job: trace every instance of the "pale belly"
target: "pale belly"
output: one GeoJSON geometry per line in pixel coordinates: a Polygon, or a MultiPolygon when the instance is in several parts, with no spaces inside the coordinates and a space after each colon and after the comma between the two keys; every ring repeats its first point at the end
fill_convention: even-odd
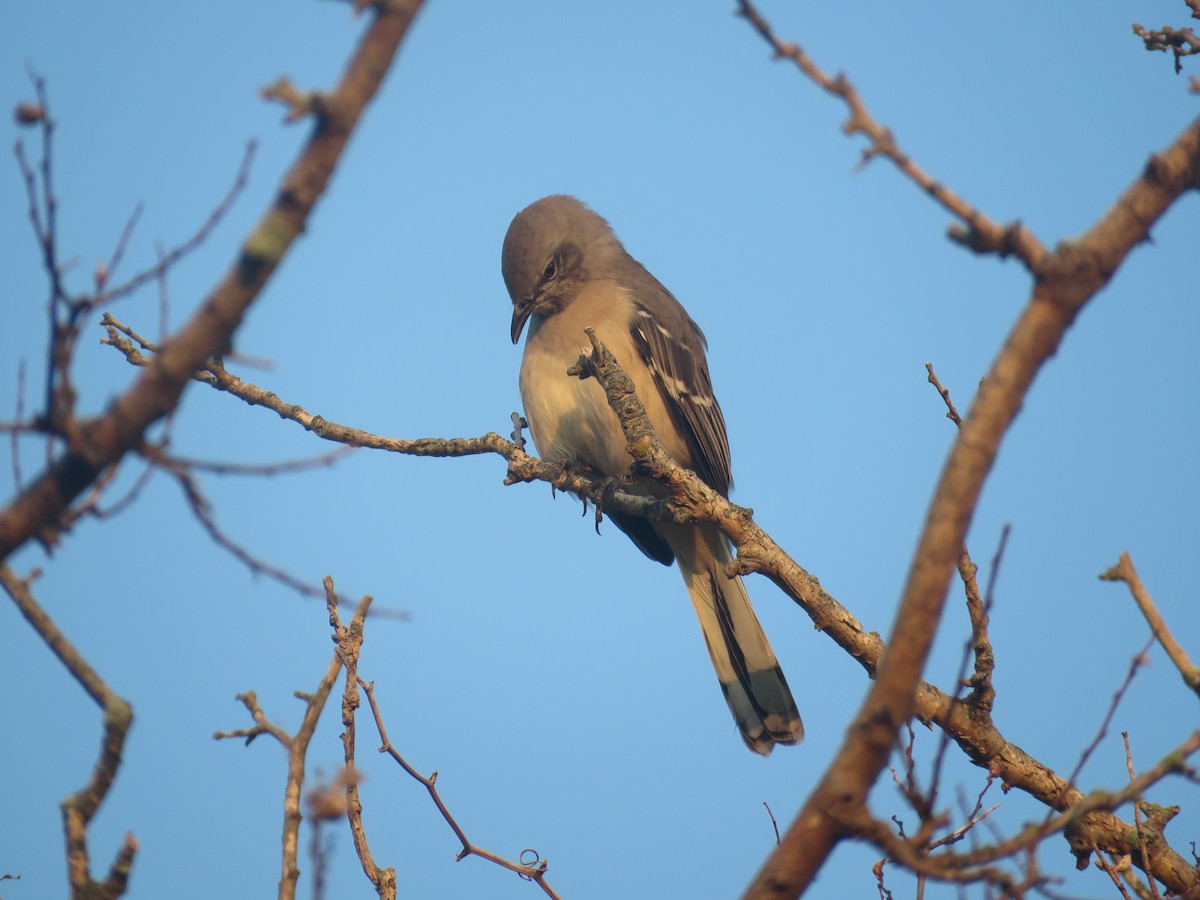
{"type": "Polygon", "coordinates": [[[692,466],[689,449],[674,425],[659,387],[641,360],[622,358],[633,354],[627,327],[632,312],[626,296],[602,281],[591,285],[596,290],[609,292],[610,298],[597,318],[587,322],[572,304],[548,320],[531,321],[520,373],[520,389],[525,415],[540,456],[550,462],[569,461],[582,463],[606,475],[620,476],[628,473],[632,462],[618,419],[609,406],[603,390],[593,378],[583,380],[566,374],[582,354],[592,352],[584,329],[592,326],[598,339],[610,349],[632,380],[652,425],[670,455],[687,468],[692,466]],[[536,385],[530,374],[537,371],[536,385]]]}
{"type": "MultiPolygon", "coordinates": [[[[628,471],[632,460],[625,449],[626,442],[615,414],[608,405],[604,392],[594,379],[584,380],[565,374],[585,349],[581,346],[573,353],[547,353],[538,351],[538,342],[527,350],[522,362],[520,381],[521,396],[527,421],[539,454],[548,462],[568,461],[582,463],[606,475],[623,475],[628,471]],[[541,373],[535,390],[531,388],[530,369],[541,373]],[[546,373],[559,373],[557,378],[546,373]]],[[[603,342],[605,335],[597,334],[603,342]]]]}

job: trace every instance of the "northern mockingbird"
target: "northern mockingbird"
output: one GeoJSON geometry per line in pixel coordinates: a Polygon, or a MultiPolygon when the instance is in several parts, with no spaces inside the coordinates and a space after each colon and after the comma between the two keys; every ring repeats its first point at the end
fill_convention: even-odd
{"type": "MultiPolygon", "coordinates": [[[[713,393],[705,356],[706,338],[672,294],[626,251],[607,222],[577,199],[556,194],[537,201],[515,216],[503,241],[502,274],[514,306],[510,334],[515,344],[528,324],[528,333],[520,371],[520,391],[529,427],[543,460],[584,466],[608,476],[625,476],[632,464],[618,420],[596,380],[571,378],[565,373],[589,347],[584,328],[591,327],[632,379],[658,436],[671,456],[725,496],[731,485],[730,455],[723,415],[713,393]]],[[[725,574],[732,559],[729,542],[715,525],[681,526],[611,513],[610,517],[645,555],[665,565],[678,561],[727,702],[748,747],[766,756],[776,743],[795,744],[804,737],[795,702],[740,578],[725,574]]],[[[662,494],[655,483],[642,479],[633,488],[662,494]]]]}

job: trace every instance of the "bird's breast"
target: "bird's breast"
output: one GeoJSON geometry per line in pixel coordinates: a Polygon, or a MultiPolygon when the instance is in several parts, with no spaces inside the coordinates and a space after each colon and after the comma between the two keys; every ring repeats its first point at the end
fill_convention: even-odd
{"type": "Polygon", "coordinates": [[[606,475],[626,475],[632,462],[620,424],[596,379],[581,380],[565,373],[584,354],[592,352],[585,328],[593,328],[598,339],[607,347],[633,381],[651,423],[668,453],[683,465],[693,466],[687,441],[674,424],[653,373],[637,355],[630,328],[635,308],[630,294],[616,282],[602,280],[589,283],[574,299],[549,317],[531,319],[520,372],[520,388],[525,415],[540,455],[549,462],[568,461],[583,463],[606,475]]]}
{"type": "MultiPolygon", "coordinates": [[[[522,362],[520,376],[520,390],[526,418],[541,458],[551,462],[567,461],[582,463],[605,474],[618,475],[627,472],[631,462],[617,418],[608,405],[603,390],[594,378],[583,380],[566,374],[582,353],[590,352],[585,334],[579,330],[580,340],[572,344],[562,341],[538,340],[554,322],[550,320],[529,337],[522,362]]],[[[597,330],[597,336],[605,342],[604,334],[597,330]]]]}

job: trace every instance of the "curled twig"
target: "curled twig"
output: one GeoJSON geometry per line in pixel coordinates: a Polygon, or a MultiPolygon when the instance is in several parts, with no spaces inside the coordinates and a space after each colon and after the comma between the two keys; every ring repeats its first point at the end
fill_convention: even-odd
{"type": "Polygon", "coordinates": [[[554,900],[560,900],[559,896],[544,879],[549,864],[532,850],[524,850],[521,856],[532,853],[534,858],[530,863],[514,862],[473,844],[444,803],[436,786],[437,770],[427,777],[422,775],[406,761],[390,741],[375,696],[374,682],[368,683],[360,678],[358,684],[365,691],[381,741],[379,752],[388,754],[408,775],[423,785],[444,819],[459,840],[462,848],[457,856],[458,861],[470,856],[478,856],[536,883],[546,895],[554,900]]]}

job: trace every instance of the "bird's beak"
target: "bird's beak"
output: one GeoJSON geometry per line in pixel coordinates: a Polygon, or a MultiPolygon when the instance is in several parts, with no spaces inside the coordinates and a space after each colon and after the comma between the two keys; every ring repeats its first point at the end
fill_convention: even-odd
{"type": "Polygon", "coordinates": [[[515,345],[518,341],[526,322],[534,310],[535,304],[533,298],[524,298],[514,302],[514,310],[511,323],[511,335],[512,341],[515,345]]]}

